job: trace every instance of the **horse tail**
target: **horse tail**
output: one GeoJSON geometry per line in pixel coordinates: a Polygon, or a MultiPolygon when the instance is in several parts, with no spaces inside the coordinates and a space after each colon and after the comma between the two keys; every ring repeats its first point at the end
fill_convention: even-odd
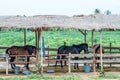
{"type": "Polygon", "coordinates": [[[8,47],[5,52],[7,55],[8,53],[8,47]]]}

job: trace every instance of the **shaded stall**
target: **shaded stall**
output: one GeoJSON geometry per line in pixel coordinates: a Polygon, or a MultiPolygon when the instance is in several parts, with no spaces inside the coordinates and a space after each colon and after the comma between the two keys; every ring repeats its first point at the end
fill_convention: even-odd
{"type": "Polygon", "coordinates": [[[100,47],[101,59],[100,57],[101,61],[101,70],[103,70],[102,53],[102,30],[107,29],[111,29],[113,30],[120,29],[120,15],[109,15],[98,14],[94,15],[85,15],[81,16],[77,15],[71,17],[63,15],[44,15],[28,16],[0,16],[0,27],[7,28],[23,28],[24,30],[24,46],[26,43],[26,29],[30,28],[31,30],[32,28],[34,32],[35,30],[36,42],[36,46],[39,47],[40,47],[39,44],[40,38],[42,34],[42,30],[52,28],[68,28],[66,29],[72,28],[79,29],[79,31],[83,34],[85,38],[85,43],[86,41],[86,32],[87,30],[91,30],[92,31],[92,35],[91,42],[92,40],[92,45],[94,44],[93,41],[94,37],[93,35],[95,30],[99,31],[100,33],[100,47]],[[85,31],[82,31],[83,30],[85,31]]]}

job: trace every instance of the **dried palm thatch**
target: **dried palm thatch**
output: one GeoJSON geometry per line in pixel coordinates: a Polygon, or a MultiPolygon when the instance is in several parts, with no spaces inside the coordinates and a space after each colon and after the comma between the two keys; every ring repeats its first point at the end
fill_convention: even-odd
{"type": "Polygon", "coordinates": [[[86,16],[82,15],[83,16],[76,15],[71,17],[63,15],[44,15],[28,16],[0,16],[0,27],[4,27],[11,28],[11,27],[16,28],[39,28],[43,27],[48,28],[46,27],[51,28],[52,27],[65,28],[71,28],[80,29],[87,30],[91,30],[96,29],[94,30],[109,29],[120,29],[120,15],[108,15],[98,14],[96,15],[90,15],[86,16]]]}

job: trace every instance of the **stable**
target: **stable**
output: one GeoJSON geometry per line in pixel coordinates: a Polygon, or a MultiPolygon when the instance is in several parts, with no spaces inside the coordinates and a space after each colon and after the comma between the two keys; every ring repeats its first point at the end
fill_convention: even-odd
{"type": "MultiPolygon", "coordinates": [[[[36,46],[39,47],[39,42],[42,36],[42,31],[45,30],[49,30],[49,28],[66,28],[68,29],[73,28],[78,29],[84,34],[85,38],[85,43],[86,41],[86,32],[87,30],[91,30],[92,32],[92,46],[93,44],[93,39],[94,39],[93,35],[95,30],[99,31],[100,33],[100,54],[101,52],[100,56],[101,70],[103,70],[103,62],[102,55],[103,57],[102,50],[102,30],[106,29],[109,30],[113,30],[120,29],[120,15],[106,15],[100,14],[96,14],[94,15],[76,15],[71,17],[64,15],[43,15],[27,16],[18,16],[20,15],[14,16],[0,16],[0,28],[23,28],[24,30],[24,46],[26,43],[26,29],[33,29],[31,30],[35,31],[36,41],[36,46]]],[[[41,63],[43,57],[41,55],[41,63]]],[[[2,46],[1,48],[3,48],[2,46]]]]}

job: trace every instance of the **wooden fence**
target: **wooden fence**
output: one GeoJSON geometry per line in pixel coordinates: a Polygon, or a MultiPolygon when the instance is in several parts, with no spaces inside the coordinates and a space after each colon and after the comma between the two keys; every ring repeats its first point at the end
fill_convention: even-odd
{"type": "MultiPolygon", "coordinates": [[[[6,76],[8,74],[8,70],[9,62],[8,57],[9,59],[9,55],[5,54],[0,54],[0,58],[5,59],[4,63],[5,61],[6,65],[3,67],[6,67],[6,76]]],[[[3,62],[3,60],[1,61],[3,62]]]]}
{"type": "MultiPolygon", "coordinates": [[[[79,64],[83,64],[88,63],[86,64],[91,64],[91,69],[92,67],[93,71],[96,71],[96,67],[95,67],[97,63],[101,63],[101,60],[100,59],[96,59],[96,57],[101,57],[101,55],[100,54],[96,54],[91,53],[87,54],[66,54],[52,55],[48,54],[50,55],[46,55],[47,58],[44,60],[47,60],[49,62],[50,61],[54,61],[52,60],[57,61],[67,61],[68,65],[68,71],[70,74],[71,70],[71,64],[78,63],[79,64]],[[62,59],[61,57],[63,56],[67,56],[67,58],[66,59],[62,59]],[[77,60],[74,59],[74,57],[79,57],[79,59],[77,60]],[[61,56],[60,57],[60,59],[57,59],[57,56],[61,56]]],[[[114,54],[106,53],[108,54],[102,54],[102,58],[103,60],[102,59],[103,64],[120,64],[120,53],[114,54]]]]}
{"type": "Polygon", "coordinates": [[[15,64],[28,64],[26,63],[32,64],[36,64],[37,59],[37,55],[10,55],[10,57],[15,57],[15,61],[13,62],[9,62],[10,64],[14,63],[15,64]],[[27,60],[28,56],[29,58],[34,57],[36,60],[35,61],[31,60],[28,62],[27,60]]]}

